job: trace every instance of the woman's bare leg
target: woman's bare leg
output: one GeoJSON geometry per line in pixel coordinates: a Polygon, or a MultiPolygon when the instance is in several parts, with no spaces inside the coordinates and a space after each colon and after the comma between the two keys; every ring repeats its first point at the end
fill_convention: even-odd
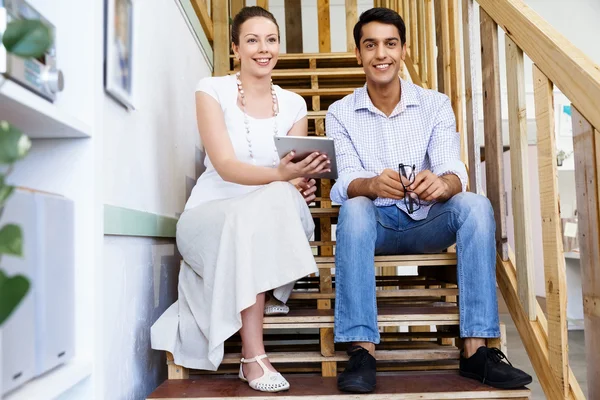
{"type": "MultiPolygon", "coordinates": [[[[260,355],[265,354],[265,350],[263,340],[263,318],[265,298],[264,292],[257,295],[255,304],[246,309],[241,312],[242,322],[242,326],[240,333],[242,340],[242,357],[247,358],[252,358],[260,355]]],[[[263,371],[258,363],[243,364],[243,369],[245,377],[250,381],[263,375],[263,371]]],[[[262,360],[269,369],[275,371],[267,358],[262,360]]]]}

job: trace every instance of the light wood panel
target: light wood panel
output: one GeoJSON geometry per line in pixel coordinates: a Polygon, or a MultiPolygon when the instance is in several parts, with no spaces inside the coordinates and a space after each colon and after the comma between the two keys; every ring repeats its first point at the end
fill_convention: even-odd
{"type": "Polygon", "coordinates": [[[284,4],[286,33],[286,53],[302,53],[303,51],[302,19],[302,13],[301,0],[285,0],[284,4]]]}
{"type": "Polygon", "coordinates": [[[479,4],[507,33],[512,39],[532,60],[546,75],[573,103],[595,128],[600,126],[600,69],[596,63],[570,42],[550,24],[535,12],[521,0],[476,0],[479,4]]]}
{"type": "Polygon", "coordinates": [[[330,0],[317,0],[318,28],[319,52],[324,53],[331,52],[331,43],[330,20],[330,0]]]}
{"type": "Polygon", "coordinates": [[[213,42],[214,34],[213,22],[208,12],[208,9],[205,0],[191,0],[191,4],[198,19],[209,42],[213,42]]]}
{"type": "Polygon", "coordinates": [[[533,71],[537,135],[538,164],[541,210],[544,268],[546,295],[546,304],[548,316],[548,340],[550,367],[562,393],[566,396],[568,391],[568,343],[566,313],[566,284],[565,261],[563,255],[563,250],[559,206],[554,119],[553,85],[545,75],[534,64],[533,71]]]}
{"type": "Polygon", "coordinates": [[[348,52],[354,51],[355,47],[355,43],[354,39],[353,32],[354,27],[358,20],[357,0],[345,0],[346,22],[346,47],[348,52]]]}
{"type": "Polygon", "coordinates": [[[585,322],[585,336],[587,367],[588,391],[589,399],[600,398],[600,363],[597,356],[600,352],[600,132],[593,127],[573,105],[572,108],[572,117],[574,148],[578,219],[578,235],[580,247],[580,259],[585,322]]]}
{"type": "Polygon", "coordinates": [[[484,105],[485,157],[487,196],[492,204],[496,223],[496,240],[497,250],[504,261],[508,256],[506,220],[506,207],[504,183],[503,154],[501,120],[500,82],[499,70],[498,34],[497,25],[484,10],[480,8],[480,22],[482,61],[482,74],[484,105]]]}
{"type": "Polygon", "coordinates": [[[517,268],[519,297],[526,313],[532,321],[536,318],[536,302],[534,282],[534,267],[531,218],[529,209],[531,200],[529,186],[528,146],[526,104],[524,74],[524,59],[522,51],[509,37],[505,37],[508,95],[508,109],[510,144],[512,196],[516,262],[517,268]]]}
{"type": "Polygon", "coordinates": [[[462,5],[463,27],[463,36],[465,83],[466,132],[468,151],[468,158],[470,167],[468,171],[470,190],[475,193],[481,193],[481,181],[479,164],[480,160],[479,131],[479,111],[477,97],[473,95],[474,91],[478,84],[475,62],[477,58],[477,50],[475,44],[475,36],[476,28],[474,22],[474,5],[473,0],[463,0],[462,5]]]}
{"type": "Polygon", "coordinates": [[[229,69],[229,56],[230,46],[229,23],[229,4],[227,1],[222,3],[214,1],[212,1],[212,15],[214,34],[213,44],[214,58],[214,76],[222,76],[226,74],[229,69]]]}

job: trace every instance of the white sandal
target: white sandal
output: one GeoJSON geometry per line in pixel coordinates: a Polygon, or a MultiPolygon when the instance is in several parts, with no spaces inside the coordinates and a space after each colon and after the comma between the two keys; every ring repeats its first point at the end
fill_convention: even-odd
{"type": "Polygon", "coordinates": [[[267,357],[266,353],[247,360],[242,357],[240,366],[239,377],[242,381],[247,382],[252,389],[264,392],[276,392],[288,390],[291,386],[288,382],[280,373],[269,370],[261,360],[267,357]],[[249,382],[245,377],[242,368],[243,364],[251,363],[256,361],[261,367],[263,371],[263,375],[260,377],[249,382]]]}
{"type": "Polygon", "coordinates": [[[289,312],[289,307],[271,295],[269,299],[265,302],[264,311],[264,316],[287,315],[289,312]]]}

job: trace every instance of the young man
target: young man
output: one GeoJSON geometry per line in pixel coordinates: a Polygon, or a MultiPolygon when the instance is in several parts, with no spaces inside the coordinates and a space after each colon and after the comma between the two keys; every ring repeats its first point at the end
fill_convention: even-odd
{"type": "Polygon", "coordinates": [[[504,356],[499,350],[486,348],[486,338],[500,337],[495,280],[495,225],[492,207],[486,197],[466,192],[467,172],[459,157],[460,139],[455,127],[455,119],[448,96],[435,91],[423,89],[398,77],[406,52],[404,22],[396,12],[383,8],[374,8],[363,13],[354,29],[357,60],[364,68],[367,84],[329,107],[326,119],[326,133],[335,140],[339,177],[331,192],[331,199],[342,204],[337,225],[335,327],[335,342],[350,343],[348,368],[338,377],[339,390],[354,392],[371,392],[375,386],[375,346],[380,340],[377,322],[374,261],[374,254],[435,253],[457,242],[460,332],[465,344],[460,359],[460,374],[499,388],[521,387],[531,382],[531,376],[501,361],[504,356]]]}

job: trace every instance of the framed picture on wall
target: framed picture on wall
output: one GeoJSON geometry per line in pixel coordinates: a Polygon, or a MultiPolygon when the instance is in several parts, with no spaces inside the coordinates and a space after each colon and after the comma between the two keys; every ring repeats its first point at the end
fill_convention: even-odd
{"type": "Polygon", "coordinates": [[[104,80],[105,90],[110,96],[130,110],[134,109],[133,98],[133,59],[133,0],[105,0],[105,29],[104,80]]]}

